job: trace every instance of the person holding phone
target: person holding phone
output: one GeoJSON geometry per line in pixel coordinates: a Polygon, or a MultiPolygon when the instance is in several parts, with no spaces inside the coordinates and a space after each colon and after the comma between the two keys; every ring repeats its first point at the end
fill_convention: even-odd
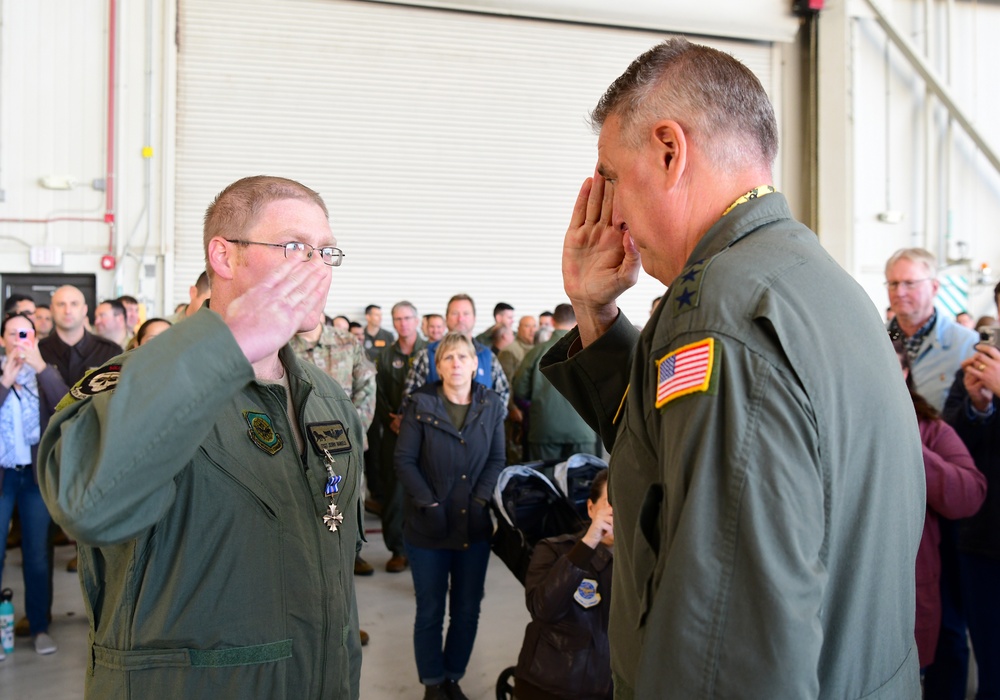
{"type": "Polygon", "coordinates": [[[983,341],[975,346],[975,353],[964,361],[950,392],[944,411],[944,418],[952,425],[967,447],[980,471],[985,475],[988,486],[984,503],[975,516],[959,522],[957,547],[962,596],[966,608],[969,632],[978,668],[978,698],[997,697],[1000,693],[1000,598],[996,595],[1000,587],[1000,487],[1000,433],[997,416],[1000,400],[1000,351],[996,344],[997,335],[984,335],[983,341]]]}
{"type": "MultiPolygon", "coordinates": [[[[68,390],[58,371],[45,363],[39,352],[33,323],[26,313],[7,315],[2,324],[2,344],[6,355],[0,359],[0,502],[0,531],[7,533],[15,504],[19,510],[22,526],[22,546],[26,612],[35,649],[38,654],[51,654],[58,648],[48,633],[51,590],[47,544],[50,516],[41,496],[35,472],[38,443],[58,402],[68,390]]],[[[0,537],[0,582],[2,578],[7,536],[0,537]]]]}

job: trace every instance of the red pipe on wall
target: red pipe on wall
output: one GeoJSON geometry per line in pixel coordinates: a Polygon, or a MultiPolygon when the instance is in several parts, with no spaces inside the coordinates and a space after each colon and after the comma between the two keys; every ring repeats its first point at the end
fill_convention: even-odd
{"type": "Polygon", "coordinates": [[[114,194],[115,176],[114,168],[115,140],[115,123],[116,64],[117,0],[109,0],[108,37],[108,88],[106,160],[106,175],[105,182],[106,208],[104,220],[109,226],[109,235],[108,250],[109,254],[114,254],[115,210],[114,194]]]}

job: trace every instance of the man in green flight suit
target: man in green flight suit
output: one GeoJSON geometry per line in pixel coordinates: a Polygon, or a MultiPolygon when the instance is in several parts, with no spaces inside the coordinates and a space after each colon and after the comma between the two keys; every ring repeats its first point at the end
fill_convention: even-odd
{"type": "Polygon", "coordinates": [[[759,81],[744,65],[719,51],[673,38],[639,57],[609,88],[591,117],[599,131],[597,172],[582,186],[564,243],[562,274],[578,323],[543,359],[543,371],[600,433],[611,453],[609,497],[616,515],[616,552],[609,635],[617,698],[915,698],[921,693],[914,640],[915,560],[925,507],[922,453],[915,417],[886,333],[869,297],[820,246],[815,234],[793,219],[785,198],[770,185],[778,133],[772,107],[759,81]],[[620,313],[615,299],[636,281],[640,267],[670,289],[641,333],[620,313]]]}
{"type": "Polygon", "coordinates": [[[377,369],[376,419],[382,424],[383,432],[379,462],[383,498],[380,516],[382,524],[384,543],[392,554],[386,565],[387,573],[399,573],[405,570],[408,564],[403,541],[403,498],[402,485],[396,477],[394,455],[402,414],[398,413],[407,377],[417,353],[425,348],[428,343],[417,334],[417,310],[413,304],[405,300],[397,303],[391,308],[392,322],[398,338],[378,354],[375,361],[377,369]]]}
{"type": "Polygon", "coordinates": [[[361,659],[353,574],[363,433],[355,408],[340,386],[314,366],[298,361],[287,345],[294,334],[320,324],[331,280],[331,269],[343,260],[329,226],[327,208],[318,194],[293,180],[259,176],[237,181],[221,192],[205,214],[204,242],[213,295],[209,306],[140,348],[117,358],[80,380],[53,419],[39,449],[39,483],[52,516],[79,542],[79,570],[91,625],[86,698],[358,698],[361,659]]]}

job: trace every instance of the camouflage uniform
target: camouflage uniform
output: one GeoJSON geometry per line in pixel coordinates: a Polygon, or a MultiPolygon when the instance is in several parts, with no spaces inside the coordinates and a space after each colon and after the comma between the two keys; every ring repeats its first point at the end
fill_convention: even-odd
{"type": "MultiPolygon", "coordinates": [[[[376,400],[376,369],[374,363],[368,359],[363,348],[356,338],[348,332],[325,326],[319,340],[315,346],[308,347],[305,341],[298,335],[292,338],[290,346],[299,358],[316,366],[338,383],[350,397],[359,414],[363,428],[366,433],[373,420],[376,400]]],[[[368,449],[366,434],[364,448],[368,449]]]]}

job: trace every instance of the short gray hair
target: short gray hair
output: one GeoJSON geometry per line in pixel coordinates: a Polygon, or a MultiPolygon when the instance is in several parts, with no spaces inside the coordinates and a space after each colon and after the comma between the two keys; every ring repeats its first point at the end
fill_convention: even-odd
{"type": "Polygon", "coordinates": [[[938,270],[937,259],[931,252],[923,248],[902,248],[893,253],[887,261],[885,267],[885,273],[887,277],[889,270],[897,261],[906,260],[913,263],[922,264],[927,268],[929,277],[933,279],[937,278],[938,270]]]}
{"type": "Polygon", "coordinates": [[[591,125],[598,131],[612,114],[620,119],[623,138],[633,149],[641,144],[643,127],[659,119],[671,119],[679,123],[685,131],[717,164],[743,166],[771,166],[777,154],[778,143],[777,126],[772,105],[758,78],[741,62],[724,52],[679,38],[674,38],[657,45],[637,58],[621,76],[608,88],[591,115],[591,125]]]}

